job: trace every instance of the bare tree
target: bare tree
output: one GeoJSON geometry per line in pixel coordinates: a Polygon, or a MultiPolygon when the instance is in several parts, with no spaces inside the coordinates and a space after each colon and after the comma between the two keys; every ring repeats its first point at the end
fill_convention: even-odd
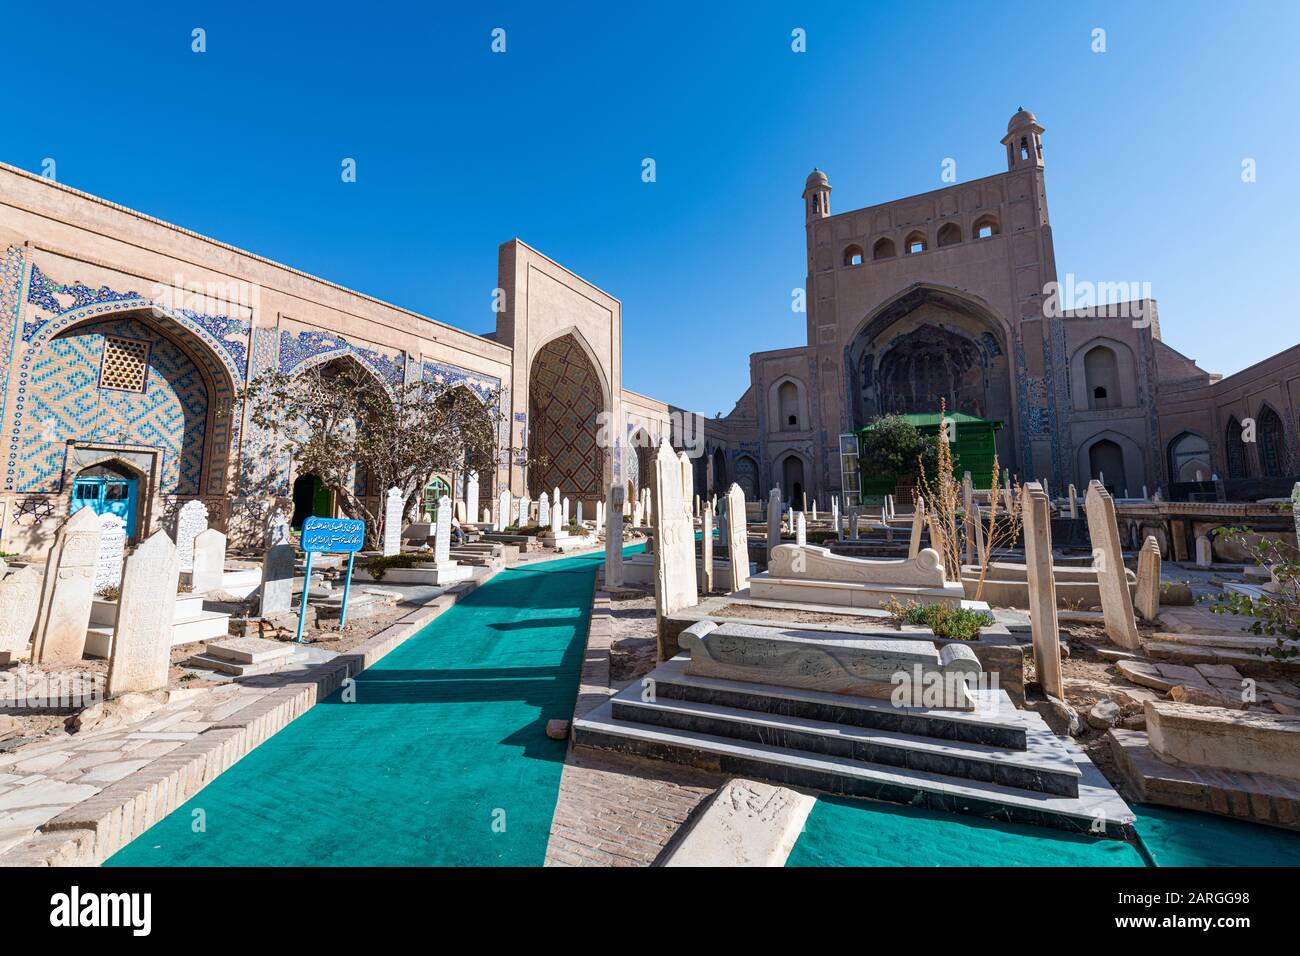
{"type": "Polygon", "coordinates": [[[256,377],[238,396],[251,407],[253,423],[272,437],[274,447],[288,452],[300,473],[315,474],[334,493],[342,514],[366,521],[368,544],[376,546],[381,537],[384,493],[390,486],[401,489],[406,497],[403,513],[407,514],[434,474],[476,470],[490,473],[495,467],[498,423],[502,419],[496,392],[481,398],[466,387],[418,382],[386,386],[354,362],[336,362],[314,367],[294,377],[275,370],[256,377]]]}

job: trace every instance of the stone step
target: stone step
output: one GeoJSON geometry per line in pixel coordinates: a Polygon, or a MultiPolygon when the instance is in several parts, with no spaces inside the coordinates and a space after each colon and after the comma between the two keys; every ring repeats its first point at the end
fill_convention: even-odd
{"type": "Polygon", "coordinates": [[[1080,771],[1047,727],[1030,730],[1027,750],[1011,750],[966,742],[937,740],[920,736],[787,716],[777,716],[715,705],[661,699],[650,702],[640,700],[640,688],[635,685],[612,698],[611,714],[615,719],[643,725],[693,731],[717,737],[776,746],[786,750],[848,759],[857,763],[928,772],[1031,791],[1077,797],[1080,771]]]}
{"type": "Polygon", "coordinates": [[[718,705],[753,711],[922,736],[935,739],[974,743],[1022,751],[1027,749],[1027,731],[1042,725],[1041,718],[1030,712],[1017,710],[1004,690],[972,689],[971,694],[977,707],[972,711],[895,706],[889,701],[795,688],[692,675],[686,672],[689,655],[681,654],[655,669],[655,697],[718,705]]]}
{"type": "Polygon", "coordinates": [[[210,654],[205,653],[192,656],[185,661],[185,666],[201,667],[238,677],[259,675],[276,672],[284,667],[291,661],[291,657],[279,658],[259,663],[239,663],[210,654]]]}
{"type": "MultiPolygon", "coordinates": [[[[227,635],[230,615],[223,612],[201,611],[190,618],[173,623],[171,647],[219,638],[227,635]]],[[[111,650],[114,625],[93,624],[87,628],[84,654],[89,657],[108,658],[111,650]]]]}
{"type": "Polygon", "coordinates": [[[787,749],[771,744],[737,740],[696,731],[665,728],[621,720],[613,715],[613,700],[608,700],[572,724],[575,745],[706,767],[733,776],[750,776],[794,787],[805,787],[830,793],[885,801],[1032,825],[1048,826],[1078,832],[1124,839],[1132,836],[1133,813],[1072,740],[1059,741],[1080,772],[1077,797],[1045,793],[931,772],[864,763],[852,759],[787,749]]]}
{"type": "Polygon", "coordinates": [[[206,649],[208,655],[239,664],[257,664],[292,657],[294,653],[294,647],[286,643],[250,637],[231,637],[231,638],[210,643],[206,649]]]}

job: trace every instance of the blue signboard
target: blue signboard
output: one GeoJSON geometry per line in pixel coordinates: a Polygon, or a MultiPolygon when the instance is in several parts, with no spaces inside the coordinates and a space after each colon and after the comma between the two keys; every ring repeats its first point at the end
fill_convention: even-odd
{"type": "Polygon", "coordinates": [[[364,521],[351,519],[312,517],[305,518],[302,526],[300,547],[306,552],[329,553],[351,553],[361,550],[364,545],[364,521]]]}
{"type": "Polygon", "coordinates": [[[305,553],[304,585],[301,597],[298,626],[295,640],[301,643],[310,584],[313,555],[317,553],[346,553],[348,557],[340,616],[340,629],[346,624],[347,608],[355,553],[364,547],[365,525],[363,520],[330,518],[311,516],[304,521],[301,532],[300,546],[305,553]]]}

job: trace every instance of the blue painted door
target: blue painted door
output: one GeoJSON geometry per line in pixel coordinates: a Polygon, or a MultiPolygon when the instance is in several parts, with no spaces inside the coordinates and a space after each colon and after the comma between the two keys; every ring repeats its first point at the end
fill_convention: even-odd
{"type": "Polygon", "coordinates": [[[74,478],[70,514],[89,506],[96,514],[113,513],[124,520],[127,538],[134,535],[137,493],[137,479],[121,477],[81,476],[74,478]]]}

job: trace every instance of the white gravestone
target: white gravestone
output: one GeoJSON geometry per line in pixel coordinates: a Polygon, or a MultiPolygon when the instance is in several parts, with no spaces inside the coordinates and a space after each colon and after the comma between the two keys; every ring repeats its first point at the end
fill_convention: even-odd
{"type": "Polygon", "coordinates": [[[562,528],[566,530],[570,524],[570,500],[566,497],[562,499],[561,520],[562,528]]]}
{"type": "Polygon", "coordinates": [[[1297,548],[1300,548],[1300,481],[1294,485],[1291,498],[1294,524],[1297,540],[1297,548]]]}
{"type": "Polygon", "coordinates": [[[147,692],[167,687],[172,631],[180,570],[177,550],[168,536],[160,531],[146,539],[127,560],[110,656],[106,690],[109,698],[130,692],[147,692]]]}
{"type": "Polygon", "coordinates": [[[749,586],[749,566],[747,546],[747,519],[744,492],[738,484],[733,483],[727,493],[725,500],[728,555],[731,569],[733,590],[741,590],[749,586]]]}
{"type": "Polygon", "coordinates": [[[807,544],[806,523],[805,515],[802,511],[796,514],[795,523],[795,528],[796,544],[802,546],[807,544]]]}
{"type": "Polygon", "coordinates": [[[664,440],[654,461],[652,512],[652,531],[654,546],[655,597],[658,632],[662,641],[665,617],[697,602],[697,591],[694,530],[684,493],[679,463],[668,442],[664,440]]]}
{"type": "Polygon", "coordinates": [[[106,512],[99,515],[100,529],[100,539],[94,584],[96,594],[107,588],[117,588],[121,581],[126,542],[125,523],[122,518],[114,514],[106,512]]]}
{"type": "Polygon", "coordinates": [[[175,542],[182,572],[192,570],[194,538],[208,527],[208,512],[206,507],[201,501],[192,500],[181,507],[177,517],[175,542]]]}
{"type": "Polygon", "coordinates": [[[480,493],[478,472],[470,471],[466,477],[465,492],[465,510],[472,521],[479,513],[479,499],[480,493]]]}
{"type": "Polygon", "coordinates": [[[290,536],[289,521],[283,512],[277,509],[270,516],[267,527],[266,550],[264,555],[259,613],[263,618],[288,612],[292,604],[293,579],[296,551],[290,536]]]}
{"type": "Polygon", "coordinates": [[[711,512],[706,508],[700,513],[701,529],[701,546],[702,574],[700,583],[701,593],[707,595],[714,589],[714,570],[713,521],[711,512]]]}
{"type": "Polygon", "coordinates": [[[1040,484],[1031,482],[1022,489],[1025,553],[1032,642],[1038,679],[1045,693],[1064,700],[1060,656],[1059,633],[1050,527],[1051,503],[1040,484]]]}
{"type": "Polygon", "coordinates": [[[387,491],[385,503],[384,518],[384,532],[382,546],[382,553],[384,557],[400,554],[403,508],[404,502],[401,490],[393,486],[387,491]]]}
{"type": "Polygon", "coordinates": [[[500,532],[505,530],[510,521],[512,497],[508,489],[504,489],[499,493],[498,500],[496,531],[500,532]]]}
{"type": "Polygon", "coordinates": [[[578,525],[582,525],[584,520],[583,509],[583,503],[580,498],[576,503],[576,521],[578,525]]]}
{"type": "Polygon", "coordinates": [[[769,492],[768,507],[768,531],[767,540],[769,553],[781,544],[781,524],[782,506],[780,489],[775,487],[769,492]]]}
{"type": "Polygon", "coordinates": [[[1153,621],[1158,617],[1160,604],[1160,584],[1162,557],[1157,539],[1148,535],[1139,553],[1135,609],[1140,616],[1148,622],[1153,621]]]}
{"type": "Polygon", "coordinates": [[[99,548],[100,526],[98,518],[90,508],[82,508],[68,519],[56,534],[55,543],[48,554],[35,629],[32,659],[34,663],[74,663],[82,659],[94,592],[94,580],[99,548]]]}
{"type": "Polygon", "coordinates": [[[1124,649],[1137,650],[1140,645],[1121,547],[1113,500],[1100,481],[1090,481],[1085,500],[1085,508],[1097,574],[1106,632],[1111,641],[1124,649]]]}
{"type": "Polygon", "coordinates": [[[539,500],[538,513],[538,524],[542,527],[548,527],[551,523],[551,512],[549,494],[543,491],[539,500]]]}
{"type": "Polygon", "coordinates": [[[606,534],[605,582],[607,587],[615,587],[622,584],[623,512],[625,490],[619,482],[610,486],[607,511],[608,525],[606,534]]]}
{"type": "Polygon", "coordinates": [[[526,493],[519,498],[517,522],[517,526],[521,528],[529,525],[531,506],[532,502],[526,493]]]}
{"type": "Polygon", "coordinates": [[[214,528],[208,528],[195,538],[193,568],[191,575],[191,586],[194,593],[204,593],[221,588],[223,578],[227,541],[226,535],[214,528]]]}
{"type": "Polygon", "coordinates": [[[434,552],[434,562],[436,566],[447,565],[450,561],[451,515],[450,503],[447,495],[442,495],[438,502],[436,518],[436,528],[434,552]]]}
{"type": "Polygon", "coordinates": [[[561,501],[558,498],[551,509],[550,514],[551,521],[550,525],[551,537],[556,538],[562,533],[563,514],[563,509],[561,501]]]}
{"type": "Polygon", "coordinates": [[[919,552],[925,517],[925,499],[921,496],[917,496],[914,509],[908,555],[908,559],[915,559],[919,552]]]}
{"type": "Polygon", "coordinates": [[[0,663],[6,663],[16,660],[23,655],[32,636],[40,600],[42,576],[34,566],[27,566],[6,576],[0,583],[0,663]]]}

